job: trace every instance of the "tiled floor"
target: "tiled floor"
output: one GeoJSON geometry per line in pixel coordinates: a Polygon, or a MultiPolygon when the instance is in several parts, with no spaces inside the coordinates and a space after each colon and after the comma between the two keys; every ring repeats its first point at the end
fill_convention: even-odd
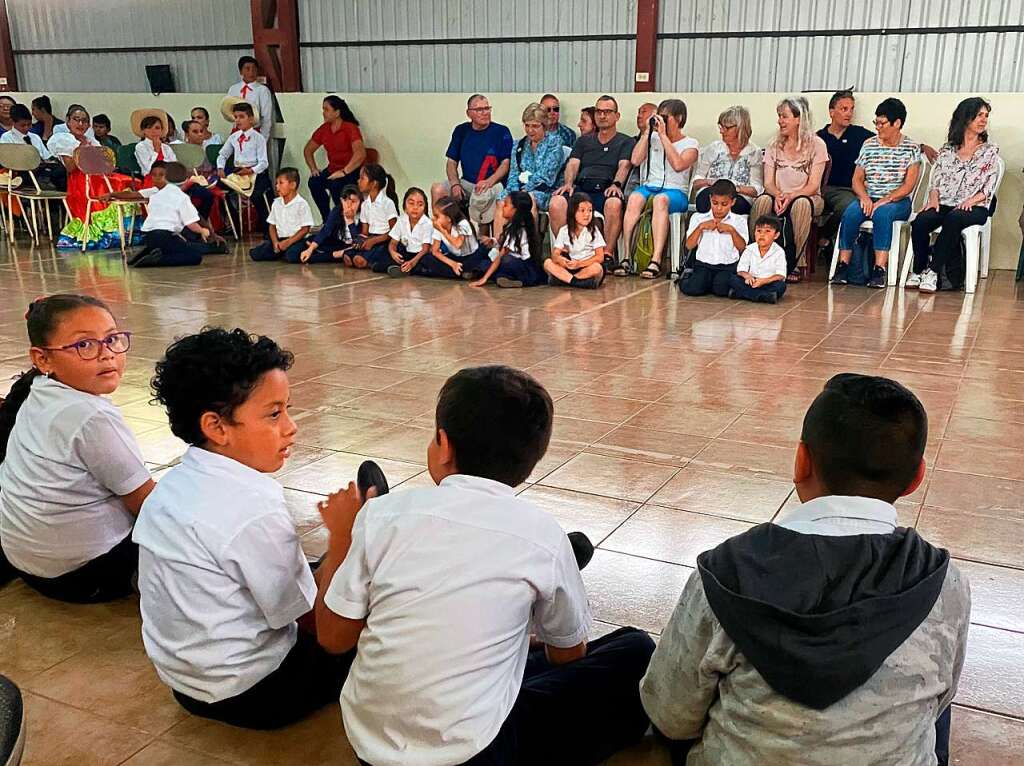
{"type": "MultiPolygon", "coordinates": [[[[106,299],[135,340],[126,381],[116,395],[157,476],[184,448],[169,432],[162,411],[149,406],[146,385],[154,361],[174,336],[219,323],[271,335],[297,354],[292,380],[301,447],[279,475],[307,551],[320,552],[326,542],[313,505],[318,496],[349,480],[365,455],[377,458],[394,484],[429,482],[423,467],[435,395],[445,376],[466,365],[498,361],[530,369],[556,396],[557,425],[549,453],[521,490],[571,529],[582,529],[601,546],[585,577],[601,631],[626,623],[659,633],[670,614],[697,553],[796,502],[790,481],[793,446],[804,409],[828,377],[840,371],[878,371],[902,381],[917,391],[930,413],[929,481],[899,506],[903,522],[952,552],[973,582],[974,608],[969,654],[954,716],[954,762],[982,766],[1024,763],[1024,402],[1024,303],[1008,272],[996,273],[971,297],[801,285],[777,307],[681,297],[668,283],[613,279],[597,293],[543,288],[519,291],[477,290],[446,282],[390,279],[333,268],[254,264],[239,249],[198,269],[125,272],[117,255],[66,255],[1,247],[0,262],[0,380],[5,381],[24,364],[24,306],[37,295],[63,291],[90,292],[106,299]]],[[[87,608],[51,603],[15,583],[0,591],[0,669],[23,686],[29,705],[28,765],[353,764],[336,707],[286,731],[263,734],[233,730],[186,715],[159,683],[142,652],[136,601],[87,608]]],[[[665,756],[648,743],[612,760],[617,764],[663,764],[665,756]]]]}

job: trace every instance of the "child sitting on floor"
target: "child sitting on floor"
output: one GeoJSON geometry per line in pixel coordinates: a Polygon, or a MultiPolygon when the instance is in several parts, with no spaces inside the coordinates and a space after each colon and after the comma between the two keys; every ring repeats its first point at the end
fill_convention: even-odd
{"type": "Polygon", "coordinates": [[[424,191],[416,187],[411,187],[406,192],[403,199],[403,213],[390,231],[387,258],[379,257],[372,265],[374,272],[385,272],[391,277],[402,277],[416,272],[422,258],[429,252],[433,233],[433,224],[427,212],[428,202],[424,191]]]}
{"type": "Polygon", "coordinates": [[[733,213],[732,207],[737,195],[735,184],[727,179],[719,179],[712,184],[709,191],[711,210],[705,213],[694,213],[690,219],[685,246],[690,251],[696,250],[695,264],[692,272],[679,283],[681,291],[687,296],[701,296],[710,293],[720,297],[728,297],[731,277],[736,274],[736,265],[741,253],[747,246],[748,229],[746,217],[733,213]]]}
{"type": "Polygon", "coordinates": [[[287,725],[336,700],[353,655],[333,657],[319,647],[314,634],[296,622],[313,609],[317,586],[293,526],[280,484],[270,474],[284,466],[298,430],[288,411],[289,385],[287,373],[294,357],[267,337],[251,336],[244,331],[213,328],[175,341],[158,364],[152,384],[156,399],[166,407],[172,432],[191,445],[178,465],[168,471],[149,498],[133,535],[139,547],[139,583],[143,644],[161,680],[172,689],[178,702],[193,714],[248,728],[269,729],[287,725]]]}
{"type": "Polygon", "coordinates": [[[576,192],[571,197],[568,210],[568,223],[558,232],[554,242],[551,258],[544,262],[543,268],[548,273],[548,285],[568,285],[573,287],[596,289],[602,284],[605,273],[603,265],[606,243],[594,217],[593,204],[589,195],[583,192],[576,192]]]}
{"type": "Polygon", "coordinates": [[[321,263],[340,262],[348,266],[352,266],[352,253],[362,240],[359,219],[359,211],[362,198],[357,186],[348,185],[341,191],[340,204],[332,208],[319,231],[312,237],[307,240],[306,246],[300,255],[300,262],[305,263],[321,263]]]}
{"type": "Polygon", "coordinates": [[[778,218],[768,215],[759,217],[755,224],[754,242],[747,246],[741,255],[737,264],[737,273],[730,276],[730,290],[728,297],[775,304],[785,294],[787,268],[784,250],[776,242],[782,231],[782,221],[778,218]]]}
{"type": "Polygon", "coordinates": [[[78,603],[96,603],[130,595],[139,552],[130,539],[135,518],[154,485],[134,437],[117,407],[105,397],[116,391],[124,371],[132,334],[121,329],[105,304],[97,298],[81,295],[55,295],[34,300],[25,314],[33,368],[16,381],[0,409],[0,560],[6,559],[27,584],[47,597],[78,603]]]}
{"type": "Polygon", "coordinates": [[[536,286],[545,283],[545,273],[541,263],[541,242],[532,211],[534,202],[528,192],[512,192],[501,201],[503,218],[506,222],[497,240],[487,239],[491,246],[489,257],[491,262],[482,276],[471,283],[472,287],[482,287],[493,277],[498,286],[504,288],[516,288],[536,286]]]}
{"type": "Polygon", "coordinates": [[[643,735],[649,724],[640,704],[638,684],[655,646],[649,635],[634,628],[621,628],[588,644],[591,614],[579,568],[588,561],[592,546],[581,556],[553,518],[514,493],[547,450],[553,423],[553,404],[547,391],[528,374],[508,367],[492,366],[461,370],[445,383],[438,397],[435,431],[427,447],[426,463],[436,487],[411,489],[364,502],[354,488],[332,495],[322,513],[329,536],[317,598],[317,627],[320,644],[334,653],[359,649],[340,698],[345,731],[359,759],[374,766],[426,763],[596,764],[643,735]],[[542,647],[530,652],[531,631],[542,647]]]}
{"type": "Polygon", "coordinates": [[[262,242],[250,251],[250,258],[255,261],[270,261],[284,258],[287,263],[301,263],[300,257],[305,247],[305,239],[314,221],[309,204],[297,193],[300,177],[297,169],[288,167],[280,169],[276,175],[275,183],[278,196],[274,200],[267,220],[269,239],[262,242]]]}
{"type": "Polygon", "coordinates": [[[364,195],[360,209],[361,233],[363,240],[357,247],[357,251],[352,258],[352,265],[361,269],[365,269],[382,258],[389,258],[388,251],[389,233],[398,220],[397,196],[393,179],[380,165],[371,163],[363,166],[358,177],[358,189],[364,195]]]}
{"type": "Polygon", "coordinates": [[[479,242],[475,230],[462,205],[451,197],[442,197],[435,204],[433,214],[433,227],[431,250],[420,262],[417,273],[427,276],[454,279],[460,278],[464,273],[476,271],[482,273],[490,263],[486,256],[489,248],[479,242]]]}

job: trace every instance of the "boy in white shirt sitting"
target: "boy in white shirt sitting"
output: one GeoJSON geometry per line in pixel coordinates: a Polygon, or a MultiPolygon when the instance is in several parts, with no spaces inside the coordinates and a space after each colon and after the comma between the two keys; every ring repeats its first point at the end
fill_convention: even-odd
{"type": "Polygon", "coordinates": [[[655,646],[645,632],[625,627],[588,644],[591,613],[573,546],[555,520],[514,493],[546,451],[552,428],[553,403],[545,389],[526,373],[502,366],[464,369],[447,380],[439,395],[435,433],[427,449],[427,463],[436,487],[413,489],[370,500],[366,506],[353,484],[320,506],[330,536],[315,607],[320,644],[334,653],[359,649],[340,699],[345,731],[358,757],[373,766],[437,766],[463,763],[596,764],[642,735],[649,725],[640,705],[638,684],[655,646]],[[530,652],[531,631],[543,648],[530,652]]]}
{"type": "Polygon", "coordinates": [[[785,294],[787,268],[784,249],[775,242],[781,234],[782,224],[781,219],[766,215],[757,219],[754,229],[754,241],[741,254],[737,267],[737,273],[731,276],[729,286],[729,297],[757,302],[775,303],[785,294]]]}
{"type": "Polygon", "coordinates": [[[0,143],[23,144],[29,145],[36,149],[43,162],[34,172],[37,179],[42,182],[47,181],[56,189],[63,190],[67,187],[67,172],[62,162],[55,158],[38,135],[30,130],[32,125],[32,116],[28,108],[21,104],[13,104],[10,110],[12,125],[0,138],[0,143]]]}
{"type": "Polygon", "coordinates": [[[697,250],[693,271],[679,283],[682,293],[689,296],[700,296],[711,293],[719,297],[728,297],[731,277],[736,274],[736,264],[747,245],[748,230],[747,217],[733,213],[732,208],[737,194],[735,185],[729,179],[718,179],[710,188],[711,210],[706,213],[695,213],[690,218],[685,246],[690,251],[697,250]]]}
{"type": "Polygon", "coordinates": [[[287,510],[281,485],[270,474],[282,468],[298,431],[288,412],[289,386],[287,374],[294,357],[267,337],[255,337],[240,329],[211,328],[174,342],[157,365],[152,389],[167,411],[172,433],[192,445],[147,498],[132,536],[139,547],[139,582],[143,643],[160,679],[171,688],[180,705],[193,714],[248,728],[269,729],[287,725],[336,700],[353,656],[332,656],[319,647],[309,620],[318,589],[287,510]]]}
{"type": "Polygon", "coordinates": [[[305,239],[314,222],[309,204],[298,194],[299,174],[297,169],[284,167],[276,173],[275,185],[278,196],[274,200],[267,221],[269,238],[251,250],[249,254],[253,261],[271,261],[283,258],[289,263],[300,263],[305,244],[305,239]]]}
{"type": "MultiPolygon", "coordinates": [[[[228,138],[219,152],[217,162],[217,172],[222,184],[228,189],[235,190],[234,187],[224,184],[228,160],[232,160],[233,174],[244,178],[252,176],[252,185],[251,196],[266,208],[266,198],[271,186],[267,172],[269,165],[267,139],[253,127],[257,119],[250,103],[236,103],[232,108],[235,130],[228,138]]],[[[266,231],[266,224],[261,217],[259,224],[261,231],[266,231]]]]}

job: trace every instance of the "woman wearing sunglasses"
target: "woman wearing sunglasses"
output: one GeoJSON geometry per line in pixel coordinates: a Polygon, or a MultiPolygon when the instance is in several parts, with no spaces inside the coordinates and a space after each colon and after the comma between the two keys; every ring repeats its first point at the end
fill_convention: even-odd
{"type": "Polygon", "coordinates": [[[56,295],[32,301],[26,316],[33,368],[17,380],[0,409],[0,571],[20,575],[27,584],[48,597],[76,603],[96,603],[129,595],[138,562],[138,547],[130,540],[135,519],[154,484],[133,435],[117,407],[106,398],[117,390],[123,374],[132,334],[119,329],[113,316],[102,300],[82,295],[56,295]]]}

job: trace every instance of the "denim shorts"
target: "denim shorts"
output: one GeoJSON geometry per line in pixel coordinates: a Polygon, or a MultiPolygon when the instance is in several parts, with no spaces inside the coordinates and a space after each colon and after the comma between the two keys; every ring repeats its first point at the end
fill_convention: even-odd
{"type": "Polygon", "coordinates": [[[683,213],[687,211],[689,203],[687,195],[684,191],[677,189],[666,189],[652,188],[641,184],[634,192],[644,196],[645,201],[654,195],[661,195],[666,196],[669,200],[669,213],[683,213]]]}

